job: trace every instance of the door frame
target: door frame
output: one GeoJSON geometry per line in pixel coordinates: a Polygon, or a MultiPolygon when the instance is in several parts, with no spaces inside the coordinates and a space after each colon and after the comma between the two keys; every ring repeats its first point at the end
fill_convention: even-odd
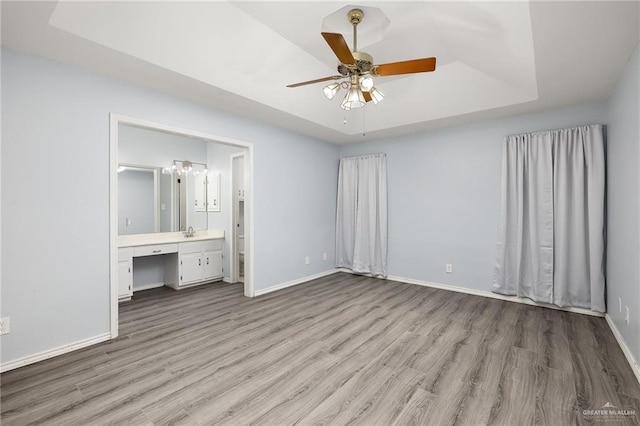
{"type": "MultiPolygon", "coordinates": [[[[234,160],[241,157],[245,158],[244,177],[245,182],[247,178],[246,171],[246,157],[244,152],[233,154],[230,157],[230,164],[231,186],[230,190],[232,195],[232,204],[231,225],[232,235],[230,247],[231,256],[230,263],[230,278],[232,282],[239,282],[239,256],[236,249],[237,247],[237,227],[236,225],[238,213],[238,201],[235,191],[236,175],[236,171],[234,167],[234,160]]],[[[246,279],[246,261],[247,255],[246,238],[245,240],[245,281],[246,279]]],[[[246,230],[246,200],[245,198],[245,232],[246,230]]]]}
{"type": "Polygon", "coordinates": [[[245,186],[248,196],[245,197],[245,250],[248,254],[245,269],[244,295],[248,297],[254,297],[254,216],[253,212],[254,198],[253,183],[254,161],[254,147],[252,143],[198,131],[164,124],[114,113],[110,113],[109,186],[109,251],[110,293],[109,302],[111,339],[118,336],[118,231],[117,223],[118,215],[117,171],[118,165],[118,143],[119,124],[201,139],[205,141],[225,144],[242,148],[245,156],[245,186]]]}

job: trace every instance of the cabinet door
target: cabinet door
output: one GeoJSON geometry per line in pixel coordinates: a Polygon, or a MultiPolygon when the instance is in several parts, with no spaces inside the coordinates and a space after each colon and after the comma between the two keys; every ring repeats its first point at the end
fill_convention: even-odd
{"type": "Polygon", "coordinates": [[[207,211],[207,207],[206,196],[207,192],[206,177],[202,175],[198,175],[194,177],[194,187],[195,211],[200,212],[207,211]]]}
{"type": "Polygon", "coordinates": [[[184,285],[202,280],[204,268],[203,265],[203,257],[201,253],[191,253],[181,254],[180,259],[180,285],[184,285]]]}
{"type": "Polygon", "coordinates": [[[244,160],[244,156],[234,158],[234,166],[233,164],[234,172],[234,195],[239,199],[244,199],[245,195],[245,185],[244,160]]]}
{"type": "Polygon", "coordinates": [[[119,261],[118,264],[118,288],[119,290],[118,294],[119,298],[124,298],[131,297],[132,293],[132,274],[131,261],[119,261]]]}
{"type": "Polygon", "coordinates": [[[209,172],[207,179],[207,211],[220,211],[220,172],[209,172]]]}
{"type": "Polygon", "coordinates": [[[221,277],[223,276],[222,259],[222,252],[218,251],[204,251],[204,279],[207,280],[221,277]]]}

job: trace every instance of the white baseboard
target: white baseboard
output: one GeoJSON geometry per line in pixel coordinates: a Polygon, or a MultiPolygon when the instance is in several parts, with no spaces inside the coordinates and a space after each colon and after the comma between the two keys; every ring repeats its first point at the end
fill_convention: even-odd
{"type": "Polygon", "coordinates": [[[558,310],[600,317],[604,317],[603,313],[597,312],[582,308],[572,307],[560,307],[555,305],[537,302],[529,299],[512,296],[507,296],[498,294],[488,291],[479,290],[444,284],[422,281],[408,278],[393,276],[388,276],[387,280],[397,281],[412,284],[469,294],[474,295],[530,305],[535,306],[558,310]]]}
{"type": "Polygon", "coordinates": [[[222,280],[223,282],[228,283],[232,283],[231,279],[228,277],[223,277],[222,280]]]}
{"type": "Polygon", "coordinates": [[[262,295],[276,291],[282,289],[304,283],[312,280],[321,278],[339,272],[339,271],[335,269],[330,270],[326,271],[313,275],[283,283],[263,289],[261,289],[254,291],[254,297],[262,295]]]}
{"type": "Polygon", "coordinates": [[[635,359],[625,342],[621,334],[609,314],[605,314],[605,318],[612,332],[623,352],[638,382],[640,382],[640,367],[638,363],[635,359]]]}
{"type": "MultiPolygon", "coordinates": [[[[638,382],[640,382],[640,366],[633,356],[612,319],[609,314],[605,314],[588,310],[583,308],[563,307],[535,302],[529,299],[510,296],[505,296],[490,292],[443,284],[423,281],[395,276],[387,276],[388,280],[401,282],[435,288],[496,299],[559,310],[583,314],[600,317],[604,317],[623,352],[638,382]]],[[[343,272],[352,273],[352,271],[341,268],[336,271],[343,272]]]]}
{"type": "Polygon", "coordinates": [[[1,373],[34,363],[60,355],[106,341],[111,339],[111,333],[107,333],[100,335],[72,343],[31,355],[0,365],[0,373],[1,373]]]}
{"type": "Polygon", "coordinates": [[[155,288],[159,288],[165,286],[165,285],[164,281],[160,283],[151,283],[139,286],[134,285],[133,290],[133,292],[147,290],[155,288]]]}

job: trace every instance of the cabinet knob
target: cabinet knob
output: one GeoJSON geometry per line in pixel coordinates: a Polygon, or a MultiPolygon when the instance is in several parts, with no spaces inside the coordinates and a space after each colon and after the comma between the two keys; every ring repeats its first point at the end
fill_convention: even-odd
{"type": "Polygon", "coordinates": [[[206,263],[208,266],[209,262],[209,258],[206,259],[206,263]]]}
{"type": "Polygon", "coordinates": [[[199,266],[201,266],[201,259],[198,259],[199,263],[199,266]]]}
{"type": "Polygon", "coordinates": [[[163,250],[158,249],[157,250],[153,250],[152,253],[159,253],[163,250]]]}

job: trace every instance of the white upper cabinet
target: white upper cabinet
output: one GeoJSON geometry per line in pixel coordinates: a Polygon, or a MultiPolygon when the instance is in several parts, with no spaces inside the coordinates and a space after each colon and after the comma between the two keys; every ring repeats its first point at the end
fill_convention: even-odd
{"type": "Polygon", "coordinates": [[[233,159],[234,163],[234,196],[238,199],[244,199],[246,192],[245,178],[244,167],[244,156],[240,156],[233,159]]]}
{"type": "Polygon", "coordinates": [[[206,176],[202,175],[198,175],[194,177],[195,186],[194,184],[194,192],[195,212],[203,212],[207,211],[207,198],[206,200],[207,192],[207,181],[206,176]]]}
{"type": "Polygon", "coordinates": [[[207,211],[214,212],[220,212],[220,172],[209,172],[207,178],[207,211]]]}

